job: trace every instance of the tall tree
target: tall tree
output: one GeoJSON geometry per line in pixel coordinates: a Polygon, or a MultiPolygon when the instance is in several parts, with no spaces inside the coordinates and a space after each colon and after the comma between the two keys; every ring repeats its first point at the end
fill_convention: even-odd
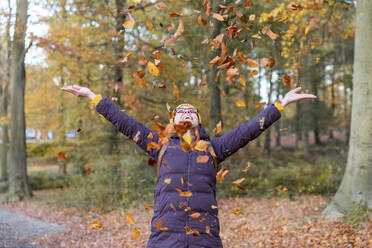
{"type": "MultiPolygon", "coordinates": [[[[5,72],[1,80],[5,83],[1,87],[1,114],[4,118],[8,116],[9,89],[10,79],[10,61],[11,39],[10,35],[11,21],[11,16],[12,10],[10,0],[8,0],[8,4],[9,14],[7,20],[6,29],[5,31],[6,51],[4,63],[5,70],[3,71],[5,72]]],[[[0,180],[8,180],[8,158],[9,142],[8,125],[7,121],[4,123],[2,123],[2,145],[1,149],[0,172],[0,180]]]]}
{"type": "Polygon", "coordinates": [[[356,31],[354,61],[354,84],[352,106],[351,132],[346,170],[343,179],[335,196],[332,201],[323,212],[323,216],[330,218],[339,217],[352,211],[354,203],[359,204],[367,204],[368,208],[372,210],[372,155],[371,151],[372,141],[372,123],[371,119],[372,113],[372,73],[370,69],[370,63],[372,63],[372,58],[367,51],[372,50],[372,20],[370,17],[372,14],[372,2],[368,0],[358,0],[357,4],[356,19],[356,31]]]}
{"type": "Polygon", "coordinates": [[[25,38],[27,26],[27,18],[28,0],[17,0],[15,29],[12,43],[11,58],[11,130],[10,152],[9,171],[9,188],[8,201],[14,201],[21,200],[32,195],[32,193],[28,183],[27,174],[26,147],[25,126],[24,95],[25,97],[25,84],[26,80],[24,59],[27,49],[25,49],[25,38]]]}

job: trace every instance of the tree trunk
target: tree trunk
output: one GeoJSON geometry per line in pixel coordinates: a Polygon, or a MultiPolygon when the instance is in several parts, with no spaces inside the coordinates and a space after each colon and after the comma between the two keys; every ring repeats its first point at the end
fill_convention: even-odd
{"type": "MultiPolygon", "coordinates": [[[[7,20],[6,31],[6,39],[7,43],[6,50],[6,58],[4,62],[5,71],[4,76],[3,83],[4,81],[4,87],[2,88],[1,103],[1,116],[5,117],[8,116],[9,87],[10,81],[10,65],[11,43],[10,31],[11,21],[11,15],[12,11],[10,3],[10,0],[8,0],[9,16],[7,20]]],[[[8,164],[7,162],[9,147],[8,123],[2,123],[2,139],[0,167],[0,180],[8,180],[8,164]]]]}
{"type": "Polygon", "coordinates": [[[370,17],[372,14],[372,1],[366,0],[358,0],[357,4],[356,21],[355,46],[354,63],[354,84],[352,105],[351,132],[346,170],[343,179],[333,200],[322,213],[323,216],[329,218],[335,218],[351,212],[354,204],[366,204],[372,210],[372,156],[371,150],[372,144],[372,123],[371,119],[372,113],[372,73],[370,66],[372,62],[372,58],[367,51],[371,51],[372,47],[372,20],[370,17]]]}
{"type": "Polygon", "coordinates": [[[12,86],[11,93],[11,130],[10,153],[9,176],[9,186],[8,201],[17,201],[32,196],[32,193],[28,183],[27,174],[26,146],[25,127],[25,120],[24,101],[26,77],[24,59],[26,51],[25,50],[25,37],[27,25],[27,18],[28,0],[18,0],[17,3],[15,29],[12,45],[11,58],[11,82],[12,86]]]}
{"type": "MultiPolygon", "coordinates": [[[[217,67],[210,67],[210,75],[208,85],[210,97],[210,117],[209,130],[211,134],[213,134],[213,130],[216,126],[219,121],[222,121],[221,107],[220,88],[220,82],[219,77],[216,83],[214,80],[217,74],[217,67]]],[[[219,35],[221,30],[222,24],[221,22],[213,18],[212,20],[213,28],[210,38],[213,39],[218,35],[219,35]]],[[[218,0],[213,0],[212,3],[213,13],[218,13],[220,8],[218,0]]],[[[213,59],[215,56],[219,55],[221,49],[217,49],[212,52],[209,61],[213,59]]]]}

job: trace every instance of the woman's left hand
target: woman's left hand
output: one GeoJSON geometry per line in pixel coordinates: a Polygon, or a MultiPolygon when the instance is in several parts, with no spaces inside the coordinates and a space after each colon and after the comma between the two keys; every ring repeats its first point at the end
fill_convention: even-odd
{"type": "Polygon", "coordinates": [[[305,99],[314,99],[318,97],[312,94],[296,94],[303,88],[299,87],[298,87],[290,91],[286,94],[281,102],[282,106],[284,107],[293,102],[299,101],[305,99]]]}

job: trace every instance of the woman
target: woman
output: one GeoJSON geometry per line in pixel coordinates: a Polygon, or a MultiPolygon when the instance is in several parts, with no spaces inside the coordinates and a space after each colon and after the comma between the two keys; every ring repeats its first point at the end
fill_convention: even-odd
{"type": "Polygon", "coordinates": [[[254,139],[281,117],[281,111],[290,103],[305,99],[316,99],[313,94],[296,94],[302,89],[299,87],[288,92],[281,102],[277,101],[269,106],[251,121],[241,125],[226,134],[211,140],[200,123],[200,116],[197,109],[189,104],[182,104],[175,108],[173,118],[170,120],[173,126],[179,127],[188,122],[189,128],[180,133],[174,132],[172,136],[165,137],[153,131],[124,113],[109,99],[95,94],[89,88],[74,85],[60,88],[77,96],[88,97],[96,107],[96,111],[102,115],[109,121],[121,132],[130,138],[160,164],[158,174],[158,180],[155,191],[154,208],[154,214],[151,225],[151,235],[147,244],[147,248],[177,248],[181,247],[190,248],[211,248],[222,247],[219,231],[218,209],[216,199],[216,177],[215,170],[216,164],[221,162],[254,139]],[[165,148],[161,149],[151,144],[161,143],[165,148]]]}

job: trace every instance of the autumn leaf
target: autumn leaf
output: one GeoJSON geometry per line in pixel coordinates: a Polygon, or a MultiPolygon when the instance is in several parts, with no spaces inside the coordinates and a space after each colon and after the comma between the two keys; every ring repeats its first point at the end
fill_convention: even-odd
{"type": "Polygon", "coordinates": [[[145,204],[146,203],[143,204],[146,211],[148,211],[152,208],[154,208],[154,206],[153,205],[145,204]]]}
{"type": "Polygon", "coordinates": [[[177,210],[172,202],[171,204],[170,202],[170,206],[174,211],[178,211],[177,210]]]}
{"type": "Polygon", "coordinates": [[[182,142],[184,141],[180,142],[181,149],[185,152],[187,152],[191,151],[191,149],[190,145],[186,142],[182,142]]]}
{"type": "Polygon", "coordinates": [[[217,13],[213,13],[213,16],[212,17],[217,20],[222,21],[224,21],[224,17],[221,15],[217,13]]]}
{"type": "Polygon", "coordinates": [[[249,0],[246,4],[245,2],[244,8],[250,8],[252,4],[251,0],[250,2],[249,0]]]}
{"type": "Polygon", "coordinates": [[[134,240],[138,239],[138,238],[140,235],[140,231],[138,229],[134,228],[132,230],[131,236],[132,234],[132,240],[134,240]]]}
{"type": "Polygon", "coordinates": [[[128,62],[129,58],[130,59],[132,55],[132,53],[129,53],[119,62],[124,63],[128,62]]]}
{"type": "Polygon", "coordinates": [[[89,227],[93,230],[101,229],[103,226],[101,222],[99,221],[94,221],[90,223],[89,222],[89,227]]]}
{"type": "Polygon", "coordinates": [[[209,62],[210,66],[213,66],[219,62],[221,58],[220,56],[217,56],[214,58],[209,62]]]}
{"type": "Polygon", "coordinates": [[[164,179],[164,183],[169,184],[171,183],[171,178],[166,178],[168,179],[164,179]]]}
{"type": "Polygon", "coordinates": [[[148,134],[147,139],[152,140],[153,140],[153,136],[152,132],[148,132],[150,133],[148,134]]]}
{"type": "Polygon", "coordinates": [[[207,76],[205,73],[202,77],[202,80],[199,86],[200,87],[202,87],[206,85],[207,83],[207,76]]]}
{"type": "Polygon", "coordinates": [[[246,106],[244,101],[240,100],[238,100],[235,102],[236,106],[241,107],[245,107],[246,106]]]}
{"type": "Polygon", "coordinates": [[[133,217],[130,213],[126,213],[126,218],[129,223],[133,225],[135,225],[135,222],[133,217]]]}
{"type": "Polygon", "coordinates": [[[162,227],[162,221],[160,220],[158,220],[155,224],[156,229],[163,231],[167,231],[169,229],[166,227],[162,227]]]}
{"type": "Polygon", "coordinates": [[[258,109],[266,104],[266,102],[261,102],[263,103],[260,103],[256,105],[255,104],[255,109],[258,109]]]}
{"type": "Polygon", "coordinates": [[[250,67],[254,68],[259,67],[259,63],[251,59],[246,59],[246,61],[249,67],[250,67]]]}
{"type": "Polygon", "coordinates": [[[164,9],[168,6],[163,2],[159,2],[155,4],[157,5],[156,6],[160,9],[164,9]]]}
{"type": "Polygon", "coordinates": [[[254,21],[256,16],[253,14],[252,13],[249,17],[249,21],[254,21]]]}
{"type": "Polygon", "coordinates": [[[240,84],[244,87],[246,86],[246,81],[243,76],[244,75],[240,75],[239,80],[240,84]]]}
{"type": "Polygon", "coordinates": [[[176,85],[175,83],[173,86],[174,90],[173,94],[174,92],[175,101],[177,101],[179,97],[179,91],[177,86],[176,85]]]}
{"type": "Polygon", "coordinates": [[[58,158],[64,161],[65,163],[67,160],[67,159],[64,153],[62,152],[58,152],[58,158]]]}
{"type": "Polygon", "coordinates": [[[272,40],[276,40],[277,39],[279,35],[271,31],[269,27],[267,26],[265,26],[262,30],[261,32],[264,34],[268,35],[272,40]]]}
{"type": "Polygon", "coordinates": [[[148,152],[150,149],[154,149],[159,150],[160,148],[159,144],[155,142],[151,142],[147,144],[147,148],[148,152]]]}
{"type": "Polygon", "coordinates": [[[124,22],[122,26],[126,29],[130,29],[134,27],[135,23],[135,22],[131,14],[128,12],[129,20],[124,22]]]}
{"type": "Polygon", "coordinates": [[[205,229],[206,233],[211,236],[213,236],[210,231],[210,227],[208,226],[206,226],[205,229]]]}
{"type": "Polygon", "coordinates": [[[249,160],[246,164],[246,166],[242,171],[242,172],[246,172],[250,167],[250,163],[249,160]]]}
{"type": "Polygon", "coordinates": [[[211,205],[211,209],[217,209],[218,207],[214,205],[211,205]]]}
{"type": "Polygon", "coordinates": [[[283,82],[285,86],[290,86],[291,82],[291,78],[288,74],[284,74],[283,78],[283,82]]]}
{"type": "Polygon", "coordinates": [[[136,82],[136,84],[137,82],[140,86],[149,87],[149,84],[145,82],[145,81],[140,78],[137,72],[134,72],[132,75],[136,82]]]}
{"type": "Polygon", "coordinates": [[[214,135],[217,135],[215,136],[219,135],[222,130],[222,123],[223,122],[219,121],[213,131],[214,131],[214,135]]]}
{"type": "Polygon", "coordinates": [[[86,170],[86,175],[89,176],[90,175],[90,171],[91,171],[90,167],[87,167],[86,170]]]}
{"type": "Polygon", "coordinates": [[[183,197],[191,197],[192,196],[192,192],[188,191],[184,192],[181,190],[177,188],[175,188],[177,192],[178,191],[180,196],[183,197]]]}
{"type": "Polygon", "coordinates": [[[225,177],[229,172],[230,171],[225,168],[221,168],[218,172],[216,176],[216,178],[219,183],[221,183],[225,177]]]}
{"type": "Polygon", "coordinates": [[[285,192],[289,191],[288,190],[285,186],[282,191],[285,192]]]}
{"type": "Polygon", "coordinates": [[[239,184],[243,183],[246,179],[247,178],[242,178],[238,179],[232,182],[234,184],[239,184]]]}
{"type": "Polygon", "coordinates": [[[233,214],[238,215],[242,214],[240,213],[242,212],[238,209],[235,208],[231,210],[233,214]]]}
{"type": "Polygon", "coordinates": [[[182,14],[175,12],[171,12],[167,14],[171,17],[178,17],[182,16],[182,14]]]}
{"type": "Polygon", "coordinates": [[[263,66],[272,68],[275,64],[275,59],[271,57],[269,58],[262,58],[260,61],[260,62],[263,66]]]}
{"type": "Polygon", "coordinates": [[[258,73],[258,71],[256,70],[252,70],[254,71],[248,71],[248,74],[252,76],[259,74],[258,73]]]}
{"type": "Polygon", "coordinates": [[[208,162],[209,158],[209,156],[205,155],[199,155],[197,158],[197,163],[204,163],[208,162]]]}
{"type": "Polygon", "coordinates": [[[140,65],[144,65],[147,64],[148,61],[143,57],[140,56],[138,60],[138,64],[140,65]]]}
{"type": "Polygon", "coordinates": [[[209,144],[210,143],[204,140],[199,140],[196,144],[194,148],[195,150],[202,151],[206,151],[206,149],[209,144]]]}
{"type": "Polygon", "coordinates": [[[158,77],[159,73],[159,69],[151,62],[149,61],[147,64],[148,71],[153,75],[156,77],[158,77]]]}
{"type": "Polygon", "coordinates": [[[195,212],[190,215],[188,216],[192,218],[196,218],[200,217],[200,213],[196,212],[195,212]]]}
{"type": "Polygon", "coordinates": [[[153,30],[153,25],[151,21],[149,20],[146,21],[148,29],[152,32],[153,30]]]}
{"type": "Polygon", "coordinates": [[[208,25],[207,24],[208,22],[204,19],[203,19],[201,15],[199,15],[198,18],[198,24],[208,25]]]}

